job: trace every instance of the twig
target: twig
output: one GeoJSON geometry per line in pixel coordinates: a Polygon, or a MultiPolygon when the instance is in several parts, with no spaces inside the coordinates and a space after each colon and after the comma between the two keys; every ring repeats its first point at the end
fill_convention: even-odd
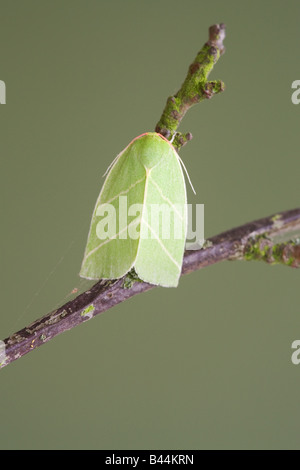
{"type": "MultiPolygon", "coordinates": [[[[277,214],[274,216],[258,220],[228,231],[207,240],[203,248],[186,252],[183,260],[182,275],[189,273],[224,260],[256,259],[271,263],[278,262],[294,267],[299,267],[300,263],[299,241],[293,241],[293,237],[300,237],[300,208],[277,214]]],[[[3,367],[30,352],[60,334],[88,320],[133,296],[146,291],[155,287],[136,278],[133,273],[128,273],[123,279],[106,281],[102,280],[97,283],[89,290],[81,294],[73,300],[41,318],[4,340],[5,352],[2,348],[3,343],[0,342],[0,367],[3,367]]],[[[168,138],[175,132],[187,110],[193,105],[224,90],[224,84],[220,81],[208,82],[207,78],[215,63],[224,51],[223,41],[225,36],[225,26],[221,24],[212,26],[209,30],[209,40],[203,47],[190,67],[186,79],[177,94],[169,98],[161,118],[156,127],[156,131],[164,135],[168,138]]],[[[178,149],[185,144],[192,137],[190,133],[184,134],[176,133],[174,144],[178,149]]]]}
{"type": "MultiPolygon", "coordinates": [[[[189,108],[205,99],[210,99],[214,95],[225,90],[225,84],[221,81],[208,81],[208,77],[214,65],[225,50],[223,43],[225,36],[225,26],[223,23],[214,25],[209,28],[209,39],[202,48],[189,68],[187,76],[180,89],[175,95],[169,97],[162,115],[154,130],[168,138],[176,131],[181,121],[189,108]]],[[[192,134],[188,132],[187,134],[176,133],[176,137],[172,144],[178,149],[192,139],[192,134]]]]}
{"type": "MultiPolygon", "coordinates": [[[[137,281],[128,275],[121,279],[113,281],[100,281],[89,290],[81,294],[76,298],[36,321],[4,340],[6,348],[6,357],[0,366],[2,367],[19,358],[50,340],[59,334],[76,326],[88,320],[133,296],[156,287],[147,283],[137,281]]],[[[260,259],[271,263],[271,258],[263,256],[257,256],[259,249],[257,245],[258,240],[268,240],[269,248],[278,244],[271,241],[281,236],[289,240],[293,237],[300,237],[300,208],[281,213],[249,223],[211,238],[206,241],[204,248],[198,250],[186,252],[183,261],[182,275],[187,274],[225,260],[260,259]],[[252,246],[254,255],[250,257],[252,246]]],[[[284,264],[296,267],[300,267],[300,245],[292,241],[288,241],[284,243],[285,250],[290,250],[288,255],[289,262],[284,264]]],[[[280,262],[280,259],[274,259],[273,262],[280,262]]]]}

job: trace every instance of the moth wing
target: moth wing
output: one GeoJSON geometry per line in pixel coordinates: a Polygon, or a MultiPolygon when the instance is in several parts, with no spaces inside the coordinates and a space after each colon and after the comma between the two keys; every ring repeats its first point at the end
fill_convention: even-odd
{"type": "Polygon", "coordinates": [[[148,174],[145,192],[144,211],[141,226],[141,237],[134,267],[139,277],[146,282],[167,287],[176,287],[180,277],[185,246],[187,227],[186,192],[185,179],[175,150],[170,146],[168,153],[148,174]]]}
{"type": "Polygon", "coordinates": [[[139,242],[139,238],[133,239],[128,236],[125,238],[130,223],[136,225],[136,229],[139,230],[139,223],[136,223],[137,217],[131,218],[120,216],[120,197],[125,199],[128,207],[132,204],[142,204],[144,199],[145,186],[146,180],[146,172],[144,168],[138,161],[136,153],[132,148],[132,146],[128,146],[119,156],[114,163],[108,173],[97,201],[93,214],[88,237],[85,253],[80,272],[80,276],[84,278],[97,280],[100,279],[116,279],[121,277],[127,273],[132,267],[137,255],[139,242]],[[114,228],[114,219],[115,221],[115,237],[109,238],[99,238],[100,225],[104,228],[104,220],[100,221],[100,213],[104,212],[107,208],[107,228],[111,234],[114,228]]]}

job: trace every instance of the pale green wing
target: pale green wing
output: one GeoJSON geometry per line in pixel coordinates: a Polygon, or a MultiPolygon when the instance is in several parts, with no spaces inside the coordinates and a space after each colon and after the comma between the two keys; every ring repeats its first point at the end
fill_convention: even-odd
{"type": "Polygon", "coordinates": [[[181,271],[186,237],[187,225],[186,196],[186,189],[184,177],[176,152],[173,147],[164,142],[164,155],[160,162],[148,172],[145,193],[143,218],[141,225],[141,237],[136,260],[134,266],[139,277],[146,282],[167,287],[177,287],[181,271]],[[162,207],[160,220],[157,224],[157,216],[153,220],[153,205],[162,207]],[[167,232],[170,227],[169,235],[163,231],[167,232]]]}
{"type": "Polygon", "coordinates": [[[86,249],[80,273],[81,277],[92,279],[111,279],[123,277],[133,266],[139,277],[146,282],[167,287],[177,286],[181,271],[187,228],[186,191],[184,178],[176,151],[166,140],[156,133],[146,133],[133,140],[125,150],[121,153],[113,164],[105,181],[94,210],[86,249]],[[140,218],[133,213],[128,213],[129,208],[134,205],[140,206],[140,218]],[[125,207],[119,204],[126,199],[125,207]]]}
{"type": "Polygon", "coordinates": [[[81,277],[89,279],[114,279],[119,278],[126,274],[132,267],[136,258],[139,243],[139,239],[132,239],[127,235],[128,224],[133,223],[139,228],[139,224],[136,222],[137,218],[133,217],[129,218],[119,217],[119,196],[127,196],[127,203],[128,207],[132,204],[143,204],[146,179],[146,170],[137,158],[136,152],[132,150],[132,145],[129,145],[119,156],[107,175],[93,213],[86,249],[80,273],[81,277]],[[116,218],[115,236],[113,238],[99,239],[97,232],[99,233],[99,211],[106,209],[105,204],[109,204],[109,211],[115,210],[116,218]]]}

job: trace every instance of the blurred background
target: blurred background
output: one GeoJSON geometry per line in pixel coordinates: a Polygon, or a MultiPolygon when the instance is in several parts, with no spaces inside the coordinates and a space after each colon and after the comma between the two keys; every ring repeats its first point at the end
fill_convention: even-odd
{"type": "MultiPolygon", "coordinates": [[[[7,84],[7,104],[0,109],[1,197],[1,296],[0,335],[2,339],[72,298],[72,289],[85,290],[92,284],[78,277],[93,207],[103,183],[102,175],[112,160],[135,136],[154,129],[168,97],[179,89],[189,65],[208,38],[208,26],[221,22],[227,23],[226,49],[209,78],[224,80],[227,91],[190,109],[179,130],[192,132],[194,138],[180,153],[191,176],[198,196],[188,193],[189,202],[205,203],[205,238],[261,217],[299,206],[299,130],[300,106],[291,104],[292,82],[300,78],[299,22],[300,6],[298,0],[263,2],[179,0],[122,0],[0,1],[1,19],[0,39],[1,55],[0,79],[7,84]]],[[[291,364],[292,342],[300,337],[299,270],[253,262],[225,262],[183,277],[177,289],[158,288],[136,297],[62,335],[1,370],[0,445],[1,449],[207,449],[299,448],[299,404],[300,366],[291,364]]]]}

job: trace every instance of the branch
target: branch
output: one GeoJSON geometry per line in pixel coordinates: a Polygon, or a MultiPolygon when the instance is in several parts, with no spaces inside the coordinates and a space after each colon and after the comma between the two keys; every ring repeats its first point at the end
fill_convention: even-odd
{"type": "Polygon", "coordinates": [[[154,130],[168,138],[176,132],[176,136],[173,145],[178,149],[187,143],[192,137],[192,133],[181,134],[176,131],[181,121],[189,108],[205,99],[209,99],[216,94],[224,91],[226,85],[221,81],[208,81],[208,77],[214,65],[225,50],[223,43],[225,36],[225,26],[223,23],[214,25],[209,28],[209,39],[202,48],[189,68],[187,76],[180,89],[175,95],[169,97],[162,115],[154,130]]]}
{"type": "MultiPolygon", "coordinates": [[[[293,267],[299,267],[300,263],[300,208],[277,214],[271,217],[258,220],[220,234],[206,241],[204,247],[186,252],[183,261],[182,276],[197,270],[225,260],[249,260],[254,259],[272,263],[280,263],[293,267]],[[299,240],[292,241],[296,236],[299,240]]],[[[140,281],[132,271],[121,279],[105,281],[101,280],[88,290],[59,308],[42,317],[26,327],[0,342],[0,367],[3,367],[30,352],[60,334],[88,320],[133,296],[151,289],[157,286],[140,281]],[[5,344],[5,351],[1,348],[5,344]]],[[[182,134],[177,132],[177,128],[188,109],[195,104],[224,90],[224,84],[220,81],[207,81],[208,76],[219,57],[224,51],[223,41],[225,37],[225,26],[221,24],[212,26],[209,30],[209,40],[203,47],[190,67],[186,78],[180,90],[173,96],[168,98],[166,106],[155,130],[168,138],[176,132],[173,143],[178,149],[192,138],[191,133],[182,134]]]]}
{"type": "MultiPolygon", "coordinates": [[[[268,262],[281,262],[289,266],[300,267],[300,247],[299,240],[292,241],[292,238],[300,237],[300,208],[298,208],[252,222],[228,231],[207,240],[204,247],[200,249],[186,252],[183,260],[182,275],[198,270],[225,260],[243,260],[256,259],[268,262]],[[260,244],[263,239],[267,242],[268,249],[260,244]],[[287,239],[286,242],[276,243],[279,238],[287,239]]],[[[59,334],[76,326],[88,320],[133,296],[156,287],[136,279],[130,274],[118,280],[108,281],[101,280],[89,290],[81,294],[76,298],[17,332],[4,340],[6,358],[0,365],[2,367],[21,357],[52,339],[59,334]]]]}

